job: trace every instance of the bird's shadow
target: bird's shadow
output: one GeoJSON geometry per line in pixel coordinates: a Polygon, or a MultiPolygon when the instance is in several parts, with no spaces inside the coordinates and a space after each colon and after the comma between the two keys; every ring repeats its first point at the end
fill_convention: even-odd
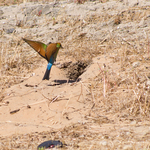
{"type": "Polygon", "coordinates": [[[79,78],[75,80],[67,79],[69,80],[54,80],[53,81],[52,80],[53,84],[48,84],[48,86],[52,86],[61,85],[67,83],[73,83],[78,82],[82,79],[79,78]]]}

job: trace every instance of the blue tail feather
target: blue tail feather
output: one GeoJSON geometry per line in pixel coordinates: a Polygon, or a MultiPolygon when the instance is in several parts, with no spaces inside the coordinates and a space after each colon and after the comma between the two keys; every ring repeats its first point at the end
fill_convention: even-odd
{"type": "Polygon", "coordinates": [[[47,69],[50,70],[53,64],[49,62],[47,66],[47,69]]]}

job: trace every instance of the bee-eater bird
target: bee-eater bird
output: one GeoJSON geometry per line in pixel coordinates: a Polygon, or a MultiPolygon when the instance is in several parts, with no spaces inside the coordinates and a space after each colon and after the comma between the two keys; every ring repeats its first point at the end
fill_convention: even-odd
{"type": "Polygon", "coordinates": [[[28,40],[24,38],[22,39],[27,43],[36,51],[44,58],[48,61],[48,63],[45,74],[43,78],[43,80],[49,80],[50,71],[53,64],[56,59],[58,52],[60,48],[63,48],[61,44],[59,43],[51,43],[47,44],[47,45],[41,42],[37,41],[28,40]]]}

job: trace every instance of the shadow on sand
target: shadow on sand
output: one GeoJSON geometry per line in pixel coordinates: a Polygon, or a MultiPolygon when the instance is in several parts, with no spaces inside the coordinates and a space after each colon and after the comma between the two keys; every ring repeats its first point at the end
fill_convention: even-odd
{"type": "Polygon", "coordinates": [[[71,79],[65,80],[55,80],[51,81],[54,82],[52,84],[48,84],[48,86],[52,86],[61,85],[67,83],[73,83],[78,82],[82,79],[80,78],[79,78],[75,80],[69,80],[71,79]]]}

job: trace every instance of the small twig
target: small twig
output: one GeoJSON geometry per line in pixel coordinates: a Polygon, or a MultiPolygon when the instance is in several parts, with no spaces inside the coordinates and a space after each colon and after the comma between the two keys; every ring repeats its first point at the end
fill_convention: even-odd
{"type": "Polygon", "coordinates": [[[94,105],[90,108],[93,109],[95,107],[95,103],[92,104],[94,105]]]}
{"type": "Polygon", "coordinates": [[[90,92],[83,83],[81,80],[80,82],[84,87],[89,94],[90,92]]]}
{"type": "Polygon", "coordinates": [[[55,96],[55,97],[51,99],[47,97],[43,94],[42,95],[43,97],[50,101],[52,101],[48,104],[49,107],[49,104],[50,104],[57,100],[60,96],[61,95],[55,96]]]}
{"type": "MultiPolygon", "coordinates": [[[[79,96],[77,101],[79,102],[79,99],[80,99],[81,95],[83,96],[82,83],[80,82],[81,83],[81,92],[79,96]]],[[[84,97],[83,97],[84,98],[84,97]]]]}
{"type": "MultiPolygon", "coordinates": [[[[22,105],[24,106],[20,107],[20,109],[17,109],[10,112],[10,114],[13,114],[19,111],[21,111],[19,110],[24,107],[31,108],[31,106],[39,104],[47,101],[48,100],[43,100],[41,101],[27,105],[22,105]]],[[[42,96],[50,101],[51,101],[50,104],[57,100],[58,98],[59,96],[60,98],[60,95],[53,97],[55,98],[50,99],[45,96],[42,94],[42,96]]],[[[48,104],[48,106],[49,106],[49,105],[48,104]]]]}
{"type": "Polygon", "coordinates": [[[19,110],[20,112],[20,109],[16,109],[16,110],[10,112],[10,114],[13,114],[18,112],[19,110]]]}
{"type": "Polygon", "coordinates": [[[133,91],[134,93],[138,100],[138,97],[134,89],[133,91]]]}
{"type": "Polygon", "coordinates": [[[134,48],[134,45],[129,42],[123,38],[121,37],[124,42],[126,42],[126,43],[134,48]]]}
{"type": "Polygon", "coordinates": [[[92,91],[92,90],[91,88],[91,93],[94,104],[95,105],[91,107],[93,108],[95,106],[96,102],[94,95],[92,91]]]}
{"type": "Polygon", "coordinates": [[[107,41],[107,38],[105,38],[99,43],[102,44],[106,41],[107,41]]]}
{"type": "Polygon", "coordinates": [[[57,100],[60,96],[59,94],[58,96],[57,96],[51,100],[53,101],[50,102],[50,104],[57,100]]]}
{"type": "Polygon", "coordinates": [[[106,85],[105,74],[103,70],[101,68],[99,64],[100,63],[97,63],[101,72],[103,76],[104,85],[103,88],[103,95],[105,98],[106,94],[106,85]]]}
{"type": "MultiPolygon", "coordinates": [[[[33,92],[35,92],[35,90],[33,91],[28,91],[27,93],[23,94],[10,96],[3,99],[4,100],[14,97],[21,97],[25,95],[29,94],[33,92]]],[[[8,94],[10,95],[15,92],[11,92],[11,93],[8,94]]]]}

